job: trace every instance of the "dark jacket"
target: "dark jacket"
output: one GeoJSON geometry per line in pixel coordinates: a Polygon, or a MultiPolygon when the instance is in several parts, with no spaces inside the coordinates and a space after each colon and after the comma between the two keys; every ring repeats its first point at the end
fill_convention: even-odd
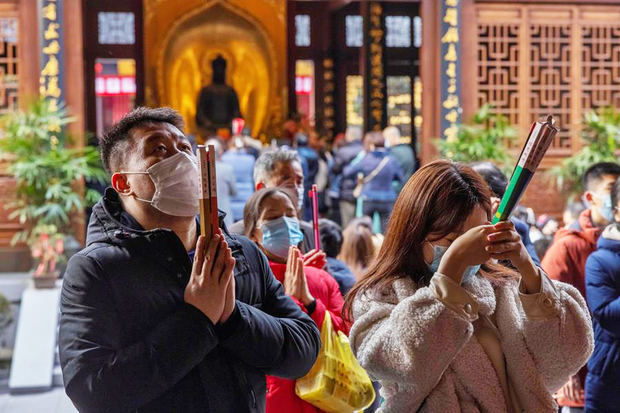
{"type": "Polygon", "coordinates": [[[587,259],[585,276],[586,280],[587,302],[592,315],[595,344],[594,352],[587,365],[588,369],[586,384],[586,412],[610,412],[620,410],[620,255],[620,224],[611,224],[597,241],[598,250],[592,253],[587,259]]]}
{"type": "Polygon", "coordinates": [[[403,182],[403,173],[401,168],[397,161],[384,149],[368,152],[359,163],[346,167],[343,172],[343,179],[356,179],[360,171],[366,177],[372,173],[379,165],[385,157],[389,157],[388,161],[370,182],[364,184],[362,192],[364,199],[369,201],[390,202],[394,201],[398,196],[393,183],[397,183],[399,187],[403,182]]]}
{"type": "Polygon", "coordinates": [[[340,176],[340,184],[339,191],[340,199],[345,201],[354,202],[355,198],[353,195],[353,191],[356,186],[356,177],[350,178],[352,177],[346,178],[342,176],[344,168],[348,166],[364,149],[361,140],[356,140],[358,141],[349,142],[335,152],[334,157],[334,163],[332,169],[332,173],[337,176],[340,176]]]}
{"type": "Polygon", "coordinates": [[[110,188],[94,208],[88,228],[87,247],[70,259],[62,288],[59,345],[60,358],[66,392],[81,412],[261,412],[265,410],[266,374],[292,378],[303,376],[312,367],[320,347],[320,336],[315,325],[284,292],[282,286],[272,274],[265,257],[248,238],[225,236],[235,258],[236,310],[225,325],[214,325],[201,311],[184,302],[184,289],[189,279],[192,263],[179,238],[169,229],[142,230],[137,222],[122,210],[117,194],[110,188]]]}
{"type": "Polygon", "coordinates": [[[325,270],[337,281],[341,294],[345,296],[355,283],[355,277],[351,271],[345,263],[340,260],[336,258],[331,257],[327,257],[326,260],[327,262],[325,270]]]}
{"type": "Polygon", "coordinates": [[[411,145],[407,144],[399,144],[389,148],[389,152],[399,164],[403,172],[403,181],[405,184],[416,170],[416,157],[413,149],[411,145]]]}

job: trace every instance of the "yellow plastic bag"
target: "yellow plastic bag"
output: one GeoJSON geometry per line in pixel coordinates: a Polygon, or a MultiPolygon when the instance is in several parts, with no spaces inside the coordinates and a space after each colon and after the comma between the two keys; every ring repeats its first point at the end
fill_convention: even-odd
{"type": "Polygon", "coordinates": [[[323,411],[344,413],[362,410],[371,405],[375,397],[375,393],[370,378],[366,372],[359,364],[350,348],[348,338],[341,332],[337,332],[333,329],[330,313],[326,311],[321,333],[322,347],[315,364],[307,375],[296,381],[296,394],[302,399],[323,411]]]}

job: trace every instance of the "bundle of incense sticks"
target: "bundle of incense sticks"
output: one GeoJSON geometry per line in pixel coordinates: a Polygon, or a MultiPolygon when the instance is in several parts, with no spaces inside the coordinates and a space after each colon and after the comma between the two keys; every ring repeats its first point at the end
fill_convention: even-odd
{"type": "Polygon", "coordinates": [[[215,149],[213,145],[209,145],[207,149],[204,145],[199,145],[196,152],[199,170],[200,202],[200,218],[201,234],[205,235],[208,241],[211,239],[219,227],[217,199],[215,149]]]}
{"type": "Polygon", "coordinates": [[[507,220],[520,200],[546,152],[560,128],[554,125],[555,121],[550,114],[544,122],[538,121],[533,123],[528,137],[511,177],[509,184],[507,188],[492,222],[493,224],[507,220]]]}
{"type": "Polygon", "coordinates": [[[315,249],[320,249],[320,245],[319,226],[318,221],[319,217],[318,206],[318,198],[317,185],[313,184],[309,195],[312,202],[312,211],[313,225],[314,235],[315,249]]]}

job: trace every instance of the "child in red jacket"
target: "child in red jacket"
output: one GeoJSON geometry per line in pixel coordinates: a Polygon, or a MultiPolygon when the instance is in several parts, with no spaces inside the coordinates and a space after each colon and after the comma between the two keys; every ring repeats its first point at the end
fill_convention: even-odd
{"type": "MultiPolygon", "coordinates": [[[[320,329],[327,311],[329,311],[334,328],[347,334],[349,327],[342,317],[343,300],[337,281],[324,270],[304,265],[302,255],[295,245],[299,244],[303,235],[299,228],[297,213],[291,196],[282,188],[270,188],[257,191],[249,198],[244,211],[245,234],[257,244],[269,259],[269,264],[276,278],[283,284],[285,292],[310,316],[320,329]]],[[[309,413],[320,412],[321,410],[302,400],[295,393],[295,381],[271,376],[267,376],[266,412],[290,412],[309,413]]]]}

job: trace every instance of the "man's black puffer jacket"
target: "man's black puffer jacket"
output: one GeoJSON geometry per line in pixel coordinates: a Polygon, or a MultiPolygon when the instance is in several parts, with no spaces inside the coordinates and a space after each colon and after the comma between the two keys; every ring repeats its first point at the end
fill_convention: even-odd
{"type": "Polygon", "coordinates": [[[282,286],[272,274],[266,258],[253,242],[244,237],[225,235],[235,259],[236,310],[225,325],[215,325],[198,309],[183,302],[184,290],[190,276],[192,263],[180,240],[170,229],[144,231],[130,215],[123,211],[117,193],[110,188],[94,208],[89,224],[86,248],[71,258],[63,281],[59,341],[60,359],[67,393],[80,412],[264,412],[266,391],[265,374],[295,379],[305,375],[314,363],[320,348],[320,335],[314,323],[284,292],[282,286]]]}

